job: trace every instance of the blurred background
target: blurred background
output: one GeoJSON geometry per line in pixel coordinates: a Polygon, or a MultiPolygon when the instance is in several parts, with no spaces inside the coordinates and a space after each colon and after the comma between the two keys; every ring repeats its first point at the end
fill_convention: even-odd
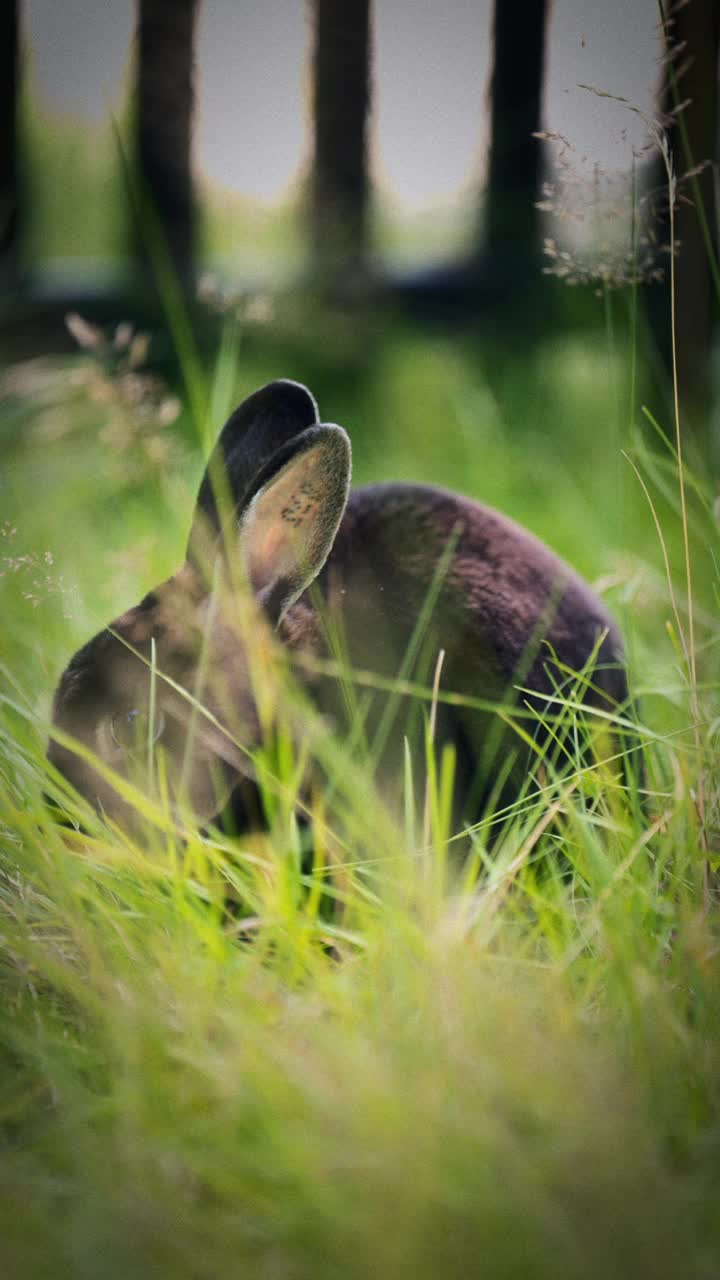
{"type": "MultiPolygon", "coordinates": [[[[34,120],[57,159],[23,166],[28,195],[18,232],[32,266],[46,277],[95,273],[98,284],[123,259],[123,173],[113,128],[122,130],[132,108],[134,91],[144,74],[155,78],[154,96],[141,102],[156,117],[137,122],[137,128],[169,131],[191,110],[188,95],[194,90],[192,129],[174,138],[176,171],[191,166],[197,214],[204,224],[197,252],[233,273],[275,280],[303,253],[299,228],[290,226],[312,172],[313,158],[330,163],[314,146],[313,107],[325,103],[317,92],[322,69],[321,37],[327,41],[334,115],[342,117],[344,163],[356,165],[361,133],[367,141],[361,181],[373,192],[368,237],[386,267],[445,259],[468,248],[487,201],[489,149],[500,128],[517,130],[517,142],[541,156],[539,178],[563,181],[563,240],[587,252],[600,231],[613,240],[604,196],[628,203],[632,166],[645,158],[661,89],[663,48],[656,0],[611,0],[600,10],[588,0],[524,5],[519,30],[515,7],[505,5],[512,25],[506,37],[495,25],[492,0],[453,0],[441,12],[427,0],[376,0],[374,6],[349,2],[316,11],[299,0],[268,0],[261,6],[219,0],[139,5],[129,0],[102,7],[85,0],[53,5],[47,0],[26,0],[19,8],[20,165],[25,148],[38,144],[34,120]],[[71,185],[84,192],[83,218],[62,217],[61,193],[71,185]],[[495,63],[494,36],[510,83],[497,85],[502,97],[491,114],[490,85],[495,63]],[[553,153],[531,144],[530,133],[543,127],[558,137],[553,153]],[[138,21],[152,42],[134,43],[138,21]],[[344,71],[347,58],[356,65],[354,83],[344,71]],[[154,58],[161,62],[165,84],[160,89],[154,58]],[[138,54],[154,65],[139,66],[138,54]]],[[[171,193],[154,191],[164,205],[171,193]]],[[[335,185],[349,173],[334,172],[335,185]]],[[[548,226],[559,230],[549,209],[548,226]]]]}
{"type": "Polygon", "coordinates": [[[676,237],[682,244],[679,296],[680,376],[693,410],[708,404],[717,247],[714,167],[717,156],[717,5],[704,0],[661,5],[656,1],[529,0],[520,7],[487,0],[452,0],[440,11],[428,0],[267,0],[260,6],[223,0],[125,0],[99,7],[90,0],[9,0],[3,8],[1,251],[5,309],[17,341],[18,310],[70,306],[147,306],[165,253],[188,297],[207,273],[235,292],[277,291],[292,284],[355,307],[382,292],[417,318],[460,316],[465,322],[536,326],[597,320],[602,310],[551,288],[552,279],[609,290],[641,285],[657,351],[668,364],[667,307],[660,283],[667,275],[669,235],[667,157],[678,180],[676,237]]]}
{"type": "Polygon", "coordinates": [[[719,467],[716,325],[720,282],[717,233],[718,10],[715,0],[7,0],[0,13],[0,498],[12,529],[14,578],[27,572],[22,556],[53,556],[68,612],[77,635],[123,606],[177,561],[203,457],[232,405],[271,376],[308,382],[327,417],[351,431],[357,480],[406,477],[462,488],[525,522],[609,593],[614,609],[640,620],[649,645],[667,605],[655,515],[663,528],[671,571],[683,568],[675,465],[673,322],[679,411],[699,534],[700,575],[711,607],[709,529],[719,467]],[[68,582],[87,603],[67,607],[68,582]]]}

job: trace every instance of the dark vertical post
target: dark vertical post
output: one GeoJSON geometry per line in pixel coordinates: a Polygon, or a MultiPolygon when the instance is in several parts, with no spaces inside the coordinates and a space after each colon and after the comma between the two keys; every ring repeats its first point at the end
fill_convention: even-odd
{"type": "MultiPolygon", "coordinates": [[[[675,233],[676,353],[681,406],[695,415],[707,408],[712,335],[717,318],[720,280],[718,269],[717,206],[713,168],[718,158],[718,65],[720,34],[720,7],[715,0],[692,0],[670,12],[666,27],[669,48],[668,73],[662,96],[665,112],[671,112],[682,100],[685,104],[679,116],[672,121],[667,133],[675,173],[680,183],[675,209],[675,233]],[[705,166],[690,179],[683,177],[690,167],[705,166]]],[[[670,360],[669,338],[670,318],[668,293],[666,289],[661,293],[663,313],[659,318],[665,340],[661,344],[670,360]]],[[[667,177],[661,156],[657,166],[659,190],[667,191],[667,177]]],[[[669,242],[669,216],[665,212],[659,229],[665,244],[669,242]]],[[[669,201],[663,196],[659,206],[667,211],[669,201]]]]}
{"type": "Polygon", "coordinates": [[[139,0],[137,39],[136,163],[139,186],[139,216],[142,224],[136,229],[141,263],[152,257],[151,243],[154,229],[159,231],[173,266],[181,282],[189,287],[193,278],[195,225],[191,168],[191,139],[193,108],[193,48],[198,0],[139,0]]]}
{"type": "Polygon", "coordinates": [[[370,0],[314,0],[315,35],[313,61],[313,115],[314,147],[311,192],[311,244],[313,265],[317,278],[338,293],[363,284],[367,275],[368,227],[368,200],[367,125],[370,103],[370,0]]]}
{"type": "Polygon", "coordinates": [[[19,72],[19,0],[6,0],[0,11],[0,283],[3,288],[11,288],[17,283],[19,266],[18,257],[19,212],[18,141],[17,137],[19,72]]]}
{"type": "Polygon", "coordinates": [[[541,141],[531,135],[540,130],[548,0],[527,0],[521,5],[495,0],[494,15],[494,61],[490,93],[491,117],[491,137],[487,193],[484,222],[484,242],[479,255],[491,261],[498,257],[504,272],[512,276],[514,268],[524,270],[539,259],[539,211],[534,207],[539,195],[542,156],[541,141]]]}

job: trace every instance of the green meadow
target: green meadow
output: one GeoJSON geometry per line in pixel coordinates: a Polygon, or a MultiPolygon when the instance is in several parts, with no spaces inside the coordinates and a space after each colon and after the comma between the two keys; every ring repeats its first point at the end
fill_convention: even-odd
{"type": "Polygon", "coordinates": [[[688,438],[680,470],[673,414],[644,413],[652,389],[622,294],[597,300],[598,327],[552,332],[504,352],[479,337],[419,329],[385,313],[335,320],[277,295],[228,308],[211,351],[195,358],[178,313],[170,316],[181,372],[169,385],[142,338],[121,331],[70,356],[43,355],[4,367],[0,387],[0,599],[0,1262],[5,1276],[119,1280],[129,1277],[458,1277],[714,1277],[720,1266],[720,941],[715,896],[719,842],[718,522],[709,470],[688,438]],[[543,762],[498,835],[482,823],[457,850],[447,818],[451,772],[427,744],[426,768],[405,777],[406,792],[424,799],[424,821],[386,815],[369,763],[309,732],[305,753],[321,752],[326,785],[312,793],[306,829],[298,821],[302,767],[293,742],[279,739],[262,759],[268,831],[247,836],[176,826],[150,805],[135,838],[88,812],[45,762],[53,689],[69,657],[87,638],[179,566],[205,455],[228,413],[242,397],[275,376],[308,382],[326,420],[343,424],[354,442],[354,483],[391,478],[444,484],[498,507],[534,531],[594,583],[623,627],[638,721],[633,749],[645,762],[639,789],[626,790],[616,759],[586,761],[577,700],[569,693],[563,714],[579,727],[576,759],[543,762]],[[44,796],[60,800],[72,823],[62,826],[44,796]]]}

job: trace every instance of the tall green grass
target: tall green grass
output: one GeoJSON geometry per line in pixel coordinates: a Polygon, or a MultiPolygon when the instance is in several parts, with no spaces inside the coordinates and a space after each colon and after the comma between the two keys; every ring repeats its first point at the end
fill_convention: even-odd
{"type": "MultiPolygon", "coordinates": [[[[148,383],[134,401],[121,356],[35,364],[6,375],[3,405],[2,672],[0,779],[2,956],[0,1254],[9,1276],[330,1276],[713,1276],[720,1262],[720,976],[717,917],[703,886],[718,849],[717,532],[708,477],[686,459],[686,523],[694,573],[695,711],[679,629],[688,634],[683,523],[673,449],[649,449],[622,352],[586,338],[549,340],[532,354],[495,364],[467,345],[386,326],[365,372],[317,374],[318,357],[244,331],[226,339],[204,391],[213,422],[163,424],[163,391],[148,383]],[[292,738],[278,735],[261,756],[269,831],[241,838],[174,825],[149,809],[142,837],[132,839],[85,811],[44,764],[51,692],[65,661],[84,639],[173,570],[181,554],[202,458],[194,433],[210,437],[231,405],[269,376],[308,379],[326,418],[342,421],[354,437],[356,482],[395,476],[443,482],[501,507],[528,525],[598,584],[626,630],[645,770],[641,796],[625,793],[614,766],[589,766],[580,746],[559,774],[549,758],[494,845],[482,825],[455,855],[446,805],[449,768],[429,747],[425,768],[411,767],[404,782],[426,805],[407,807],[405,824],[386,815],[371,778],[339,745],[308,735],[328,782],[306,800],[292,738]],[[60,828],[42,798],[50,791],[84,828],[60,828]],[[297,801],[312,808],[314,862],[309,862],[297,801]],[[696,804],[704,777],[704,830],[696,804]]],[[[563,715],[577,722],[576,699],[567,696],[563,715]]]]}

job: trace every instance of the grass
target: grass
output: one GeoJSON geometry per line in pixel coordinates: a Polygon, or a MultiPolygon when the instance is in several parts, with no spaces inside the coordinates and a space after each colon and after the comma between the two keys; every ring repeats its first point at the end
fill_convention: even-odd
{"type": "Polygon", "coordinates": [[[693,573],[698,746],[681,627],[687,632],[683,523],[673,448],[648,448],[623,349],[587,336],[548,340],[532,353],[501,361],[463,341],[425,337],[389,324],[375,332],[366,366],[342,373],[297,344],[278,343],[279,317],[228,334],[203,390],[213,423],[171,418],[166,391],[131,363],[128,345],[6,372],[0,420],[4,450],[0,739],[0,983],[0,1257],[9,1276],[314,1276],[713,1276],[720,1262],[720,970],[717,918],[702,894],[706,858],[718,860],[717,534],[709,480],[691,457],[685,460],[686,522],[693,573]],[[386,822],[369,782],[337,744],[309,743],[325,760],[330,786],[314,795],[315,867],[309,869],[296,813],[299,765],[291,740],[281,734],[266,746],[268,834],[236,839],[173,829],[150,811],[142,839],[131,840],[62,796],[86,832],[59,829],[42,798],[59,787],[44,762],[52,690],[67,659],[83,640],[177,567],[202,464],[197,434],[210,438],[233,403],[272,375],[309,380],[325,415],[346,425],[354,438],[356,483],[390,476],[443,482],[503,508],[552,544],[603,590],[628,635],[632,685],[640,703],[647,774],[644,806],[628,800],[602,769],[556,777],[547,759],[542,794],[520,809],[490,853],[481,829],[465,862],[453,857],[446,815],[447,767],[430,752],[427,821],[386,822]],[[701,770],[705,779],[706,829],[701,832],[696,802],[701,770]]]}

